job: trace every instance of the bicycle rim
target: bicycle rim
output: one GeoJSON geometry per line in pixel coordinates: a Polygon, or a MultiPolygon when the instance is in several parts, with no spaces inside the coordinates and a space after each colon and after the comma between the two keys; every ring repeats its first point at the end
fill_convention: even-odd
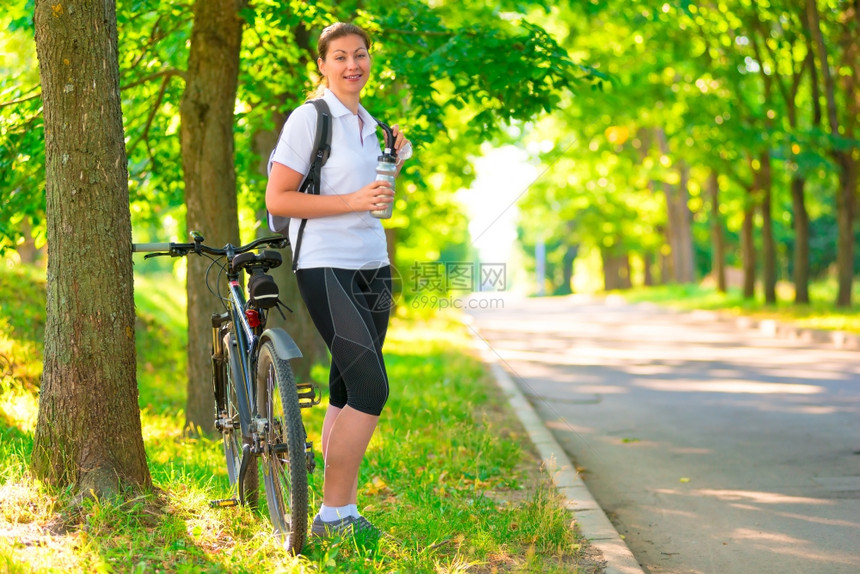
{"type": "Polygon", "coordinates": [[[307,468],[305,452],[305,436],[294,378],[289,362],[278,357],[273,345],[269,341],[262,347],[258,361],[258,412],[267,418],[266,443],[262,464],[268,510],[276,534],[293,554],[301,552],[307,533],[308,510],[307,505],[307,468]]]}

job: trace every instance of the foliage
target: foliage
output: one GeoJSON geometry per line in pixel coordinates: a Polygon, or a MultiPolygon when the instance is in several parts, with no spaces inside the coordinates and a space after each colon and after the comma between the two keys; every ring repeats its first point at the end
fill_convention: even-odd
{"type": "MultiPolygon", "coordinates": [[[[714,216],[704,187],[712,171],[719,174],[721,208],[718,225],[727,233],[729,266],[739,263],[739,233],[746,205],[760,201],[759,191],[751,195],[761,153],[769,153],[773,163],[773,216],[779,276],[786,279],[793,268],[792,251],[794,210],[788,184],[793,177],[805,178],[807,208],[812,218],[812,265],[818,277],[835,261],[835,191],[838,173],[831,151],[859,145],[857,141],[827,131],[816,108],[803,3],[764,3],[736,0],[716,6],[705,2],[585,2],[567,9],[553,8],[545,23],[573,57],[584,59],[611,79],[602,91],[578,91],[533,130],[529,145],[540,150],[546,172],[522,203],[521,238],[528,258],[539,235],[553,249],[548,254],[548,270],[557,282],[561,254],[571,246],[581,247],[580,255],[592,250],[623,252],[642,259],[666,254],[667,210],[660,190],[678,185],[685,169],[700,278],[713,266],[710,229],[714,216]]],[[[844,3],[820,2],[826,43],[832,60],[842,62],[841,73],[850,77],[851,44],[844,39],[851,34],[850,8],[844,3]]],[[[850,126],[850,90],[837,93],[841,122],[850,126]]]]}
{"type": "Polygon", "coordinates": [[[43,126],[37,61],[33,39],[32,17],[34,0],[19,0],[9,3],[0,16],[0,27],[6,31],[0,35],[0,52],[5,56],[0,62],[0,160],[0,253],[22,240],[22,228],[32,228],[42,244],[44,240],[44,147],[43,126]]]}
{"type": "MultiPolygon", "coordinates": [[[[590,69],[575,64],[545,31],[523,17],[518,6],[507,3],[436,3],[414,0],[393,8],[390,4],[345,2],[323,5],[267,0],[253,3],[242,12],[246,21],[235,129],[237,174],[246,233],[258,224],[266,180],[261,161],[269,155],[272,140],[262,135],[275,129],[316,83],[315,38],[323,26],[336,20],[353,20],[372,31],[375,77],[366,91],[365,106],[388,122],[405,126],[418,151],[403,174],[395,217],[388,225],[398,229],[397,239],[407,255],[424,259],[437,257],[452,245],[460,245],[460,257],[466,258],[466,222],[452,194],[471,181],[470,156],[476,155],[481,142],[499,136],[505,123],[530,119],[556,106],[561,93],[594,78],[590,69]]],[[[117,11],[120,35],[120,63],[133,219],[140,236],[165,217],[183,220],[183,191],[178,134],[179,114],[193,8],[190,0],[166,3],[149,0],[120,0],[117,11]]],[[[31,104],[2,107],[6,134],[0,134],[0,158],[31,157],[31,167],[43,164],[38,97],[31,104]],[[13,130],[27,134],[27,138],[13,139],[13,130]]],[[[15,181],[0,181],[3,189],[27,189],[2,208],[11,215],[0,233],[7,247],[18,240],[21,218],[27,215],[37,223],[43,216],[41,170],[26,174],[18,163],[8,173],[15,181]]],[[[26,82],[16,76],[22,69],[12,64],[6,81],[11,90],[3,96],[19,99],[21,89],[38,90],[38,76],[26,82]]],[[[26,28],[27,0],[15,0],[6,18],[26,28]]],[[[24,49],[27,35],[20,29],[16,40],[24,49]]],[[[26,67],[31,73],[38,68],[33,57],[26,67]]]]}

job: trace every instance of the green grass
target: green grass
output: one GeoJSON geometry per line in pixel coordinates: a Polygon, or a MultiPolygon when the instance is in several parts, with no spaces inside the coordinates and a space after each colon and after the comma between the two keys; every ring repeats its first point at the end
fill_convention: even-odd
{"type": "Polygon", "coordinates": [[[810,284],[810,305],[798,305],[793,302],[794,292],[790,285],[780,284],[777,289],[777,304],[765,304],[762,294],[750,299],[743,298],[741,290],[736,288],[729,289],[727,293],[720,293],[713,287],[694,285],[670,285],[636,288],[619,292],[628,302],[653,302],[683,310],[703,309],[720,311],[763,319],[773,319],[812,329],[838,330],[860,334],[860,282],[855,283],[851,308],[837,308],[834,304],[837,291],[835,283],[831,281],[810,284]]]}
{"type": "MultiPolygon", "coordinates": [[[[392,392],[361,473],[358,499],[366,515],[391,536],[374,545],[361,545],[350,539],[308,544],[302,557],[291,557],[274,542],[268,522],[260,512],[245,508],[209,509],[208,500],[229,495],[219,441],[204,437],[190,437],[182,433],[185,371],[184,351],[168,351],[165,340],[184,341],[183,289],[171,277],[136,278],[138,370],[143,431],[150,471],[156,488],[152,493],[114,500],[89,499],[75,505],[73,493],[50,488],[31,478],[28,467],[36,415],[38,376],[18,376],[39,371],[44,313],[44,283],[37,272],[0,268],[0,301],[8,301],[10,286],[24,286],[32,295],[25,306],[2,310],[6,321],[1,340],[16,358],[16,372],[3,374],[0,404],[0,572],[352,572],[455,573],[599,571],[571,530],[571,519],[531,454],[524,434],[490,380],[481,362],[468,351],[471,344],[464,328],[449,318],[395,319],[385,348],[392,392]]],[[[318,445],[324,407],[306,410],[309,437],[318,445]]],[[[320,502],[320,463],[311,483],[313,508],[320,502]]],[[[317,367],[314,375],[325,381],[324,369],[317,367]]]]}

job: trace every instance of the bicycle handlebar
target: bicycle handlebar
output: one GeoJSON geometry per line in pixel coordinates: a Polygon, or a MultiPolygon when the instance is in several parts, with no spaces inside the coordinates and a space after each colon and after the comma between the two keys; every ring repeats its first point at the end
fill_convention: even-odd
{"type": "Polygon", "coordinates": [[[273,236],[261,238],[242,246],[236,247],[229,243],[222,248],[216,248],[202,244],[203,237],[196,233],[194,243],[141,243],[132,245],[132,252],[151,252],[144,258],[159,256],[169,256],[176,257],[185,256],[193,253],[200,254],[204,253],[222,256],[232,256],[250,251],[262,245],[278,249],[286,247],[288,242],[287,238],[283,236],[273,236]]]}
{"type": "Polygon", "coordinates": [[[138,244],[132,244],[132,252],[146,252],[163,251],[170,250],[171,243],[142,243],[138,244]]]}

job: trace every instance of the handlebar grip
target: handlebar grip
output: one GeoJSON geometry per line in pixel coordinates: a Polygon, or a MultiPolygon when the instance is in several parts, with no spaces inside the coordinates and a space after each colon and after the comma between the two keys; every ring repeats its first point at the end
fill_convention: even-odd
{"type": "Polygon", "coordinates": [[[138,243],[132,245],[132,252],[149,252],[166,251],[170,251],[171,243],[138,243]]]}

